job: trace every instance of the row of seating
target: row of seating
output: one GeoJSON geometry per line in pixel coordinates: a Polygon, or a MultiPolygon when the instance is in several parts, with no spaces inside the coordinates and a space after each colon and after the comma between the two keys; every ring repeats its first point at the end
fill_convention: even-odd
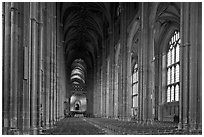
{"type": "Polygon", "coordinates": [[[44,132],[43,133],[43,134],[48,135],[92,135],[101,134],[105,134],[105,132],[104,131],[85,121],[81,118],[67,118],[65,119],[64,119],[60,121],[56,124],[54,128],[47,130],[44,132]]]}
{"type": "Polygon", "coordinates": [[[91,135],[104,134],[125,135],[177,135],[175,134],[182,135],[198,135],[202,134],[202,131],[198,131],[190,132],[182,130],[177,130],[177,125],[176,123],[166,122],[154,122],[147,124],[142,123],[144,122],[139,122],[134,120],[128,121],[124,121],[116,119],[100,118],[90,118],[84,117],[78,118],[74,117],[76,118],[67,118],[63,119],[57,123],[53,129],[50,129],[43,133],[46,134],[50,134],[77,135],[91,135]]]}
{"type": "Polygon", "coordinates": [[[202,134],[202,132],[200,131],[191,132],[180,130],[177,129],[177,125],[176,123],[166,122],[154,122],[151,124],[138,123],[138,122],[133,120],[131,121],[123,121],[115,119],[101,118],[88,118],[87,120],[99,125],[100,127],[105,128],[112,131],[115,134],[124,135],[128,134],[131,135],[136,134],[143,135],[147,134],[156,135],[176,135],[174,134],[187,135],[191,134],[195,135],[198,134],[202,134]]]}

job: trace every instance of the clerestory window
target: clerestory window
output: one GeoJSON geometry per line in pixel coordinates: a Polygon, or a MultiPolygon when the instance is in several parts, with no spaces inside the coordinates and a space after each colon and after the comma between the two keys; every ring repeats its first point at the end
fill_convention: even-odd
{"type": "Polygon", "coordinates": [[[138,66],[139,65],[135,64],[132,77],[132,106],[133,108],[137,108],[138,106],[138,66]]]}
{"type": "Polygon", "coordinates": [[[168,44],[169,44],[168,46],[169,48],[167,54],[167,102],[172,102],[179,101],[179,92],[180,88],[179,81],[180,83],[179,72],[180,65],[179,61],[179,57],[180,39],[180,35],[178,31],[175,31],[168,44]]]}

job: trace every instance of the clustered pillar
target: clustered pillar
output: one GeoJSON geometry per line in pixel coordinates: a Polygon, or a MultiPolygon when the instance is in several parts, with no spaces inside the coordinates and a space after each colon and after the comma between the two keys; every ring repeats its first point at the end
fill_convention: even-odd
{"type": "Polygon", "coordinates": [[[3,126],[3,134],[39,134],[42,129],[46,129],[52,127],[59,118],[63,116],[63,107],[59,108],[58,104],[59,100],[63,99],[59,85],[57,83],[58,79],[57,74],[58,74],[57,65],[57,45],[61,39],[57,39],[56,35],[59,24],[56,17],[56,3],[20,3],[7,3],[3,3],[3,69],[3,126]]]}
{"type": "Polygon", "coordinates": [[[127,60],[126,60],[128,56],[126,35],[127,21],[126,19],[127,15],[127,11],[126,13],[127,5],[124,3],[120,3],[121,8],[120,19],[119,18],[121,32],[119,36],[120,40],[116,46],[112,46],[114,45],[114,22],[109,26],[107,34],[110,36],[108,39],[103,39],[102,45],[102,55],[97,58],[103,63],[98,63],[97,65],[98,69],[95,75],[97,75],[97,82],[98,88],[93,88],[95,89],[94,94],[97,94],[97,96],[94,100],[95,109],[99,108],[101,109],[98,109],[100,113],[98,115],[96,110],[93,112],[96,112],[95,116],[99,116],[109,118],[114,118],[124,120],[130,120],[131,104],[131,88],[127,88],[131,85],[128,83],[129,77],[129,75],[127,75],[127,70],[132,71],[128,69],[127,62],[127,60]]]}
{"type": "Polygon", "coordinates": [[[180,106],[179,113],[179,129],[194,130],[201,130],[202,128],[202,105],[201,101],[202,97],[201,78],[201,47],[202,43],[201,36],[201,29],[202,31],[201,24],[201,11],[202,7],[200,3],[182,3],[181,6],[181,24],[180,28],[181,34],[181,47],[180,51],[181,55],[180,54],[181,62],[181,70],[180,68],[181,73],[180,78],[181,78],[180,101],[179,108],[180,106]]]}

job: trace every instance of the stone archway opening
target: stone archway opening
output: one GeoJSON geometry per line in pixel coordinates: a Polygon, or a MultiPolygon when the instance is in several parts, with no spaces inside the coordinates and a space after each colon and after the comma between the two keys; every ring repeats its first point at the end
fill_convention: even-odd
{"type": "Polygon", "coordinates": [[[87,98],[86,79],[87,75],[86,68],[86,64],[83,59],[79,58],[74,60],[71,66],[72,71],[71,72],[70,78],[71,82],[71,89],[70,106],[70,110],[71,116],[76,116],[74,115],[79,114],[83,115],[86,114],[87,108],[87,98]]]}
{"type": "Polygon", "coordinates": [[[79,102],[75,102],[75,109],[76,111],[80,109],[80,105],[79,102]]]}

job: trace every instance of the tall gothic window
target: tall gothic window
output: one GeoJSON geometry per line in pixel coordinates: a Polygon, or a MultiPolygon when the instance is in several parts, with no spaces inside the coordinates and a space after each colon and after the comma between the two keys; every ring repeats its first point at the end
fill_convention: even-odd
{"type": "Polygon", "coordinates": [[[179,74],[179,66],[180,68],[179,60],[179,56],[180,40],[180,36],[178,31],[175,31],[168,44],[169,44],[169,48],[167,54],[167,102],[172,102],[179,101],[179,88],[180,90],[179,81],[180,81],[179,74]]]}
{"type": "Polygon", "coordinates": [[[132,106],[133,108],[137,108],[138,106],[138,68],[137,64],[135,64],[132,77],[132,106]]]}

